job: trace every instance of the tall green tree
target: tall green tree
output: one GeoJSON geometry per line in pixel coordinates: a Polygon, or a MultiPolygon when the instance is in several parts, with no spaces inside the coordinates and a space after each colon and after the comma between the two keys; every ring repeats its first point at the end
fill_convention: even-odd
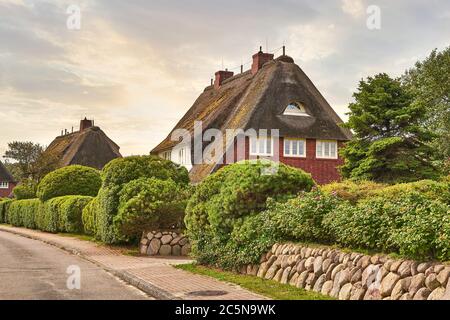
{"type": "Polygon", "coordinates": [[[434,164],[433,152],[429,144],[433,137],[432,133],[421,125],[425,116],[425,110],[424,106],[412,103],[414,98],[402,85],[399,79],[393,79],[388,75],[383,73],[360,81],[357,91],[353,96],[356,102],[349,104],[349,121],[344,125],[353,131],[354,137],[341,152],[346,162],[340,169],[344,177],[354,179],[366,179],[379,182],[390,183],[415,181],[426,178],[434,178],[438,176],[438,171],[434,164]]]}
{"type": "Polygon", "coordinates": [[[57,167],[57,159],[51,155],[45,153],[43,145],[31,142],[23,142],[15,141],[8,144],[8,148],[3,156],[6,160],[5,163],[8,169],[10,169],[15,178],[19,181],[25,181],[29,179],[36,181],[40,181],[46,174],[56,169],[57,167]]]}
{"type": "Polygon", "coordinates": [[[432,141],[432,146],[441,162],[449,162],[450,156],[450,46],[444,50],[440,52],[433,50],[429,56],[423,61],[416,63],[415,67],[407,71],[402,79],[403,82],[413,97],[413,104],[425,110],[426,116],[423,122],[423,126],[431,129],[435,133],[435,137],[432,141]]]}

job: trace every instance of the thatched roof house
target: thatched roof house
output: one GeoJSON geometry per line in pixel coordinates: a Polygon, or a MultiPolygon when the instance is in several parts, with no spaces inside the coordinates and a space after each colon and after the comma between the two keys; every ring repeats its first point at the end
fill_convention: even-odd
{"type": "Polygon", "coordinates": [[[49,156],[57,158],[60,167],[78,164],[95,168],[102,169],[107,163],[116,158],[122,157],[119,151],[120,147],[107,136],[98,126],[94,126],[94,121],[86,119],[80,121],[80,130],[72,133],[62,132],[61,136],[56,137],[54,141],[49,145],[45,152],[49,156]]]}
{"type": "MultiPolygon", "coordinates": [[[[226,129],[256,129],[279,129],[280,140],[277,148],[258,140],[246,142],[245,159],[260,158],[275,158],[284,163],[301,168],[311,173],[320,184],[340,179],[337,168],[342,162],[338,154],[338,148],[351,138],[351,132],[339,125],[343,122],[301,68],[295,64],[293,59],[283,54],[280,58],[274,59],[272,54],[265,53],[261,50],[253,56],[252,69],[237,75],[227,71],[217,71],[214,84],[206,88],[171,132],[152,152],[176,162],[186,165],[190,171],[191,180],[196,183],[222,166],[218,163],[202,164],[192,164],[194,146],[180,146],[178,141],[172,141],[172,133],[177,129],[187,129],[194,138],[194,121],[202,121],[202,133],[211,128],[219,129],[225,135],[226,129]]],[[[236,141],[225,141],[225,152],[217,158],[227,157],[225,153],[232,149],[236,141]]],[[[202,143],[202,150],[207,147],[209,143],[202,143]]]]}
{"type": "Polygon", "coordinates": [[[10,196],[13,189],[16,185],[16,181],[1,161],[0,162],[0,198],[4,198],[10,196]]]}

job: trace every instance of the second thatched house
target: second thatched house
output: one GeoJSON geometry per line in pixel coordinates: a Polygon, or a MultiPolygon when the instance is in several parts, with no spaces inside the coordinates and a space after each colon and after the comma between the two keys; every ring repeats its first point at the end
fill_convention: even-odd
{"type": "Polygon", "coordinates": [[[45,152],[47,156],[56,158],[58,163],[58,167],[62,167],[72,165],[82,165],[91,167],[101,169],[109,162],[114,159],[122,157],[119,150],[121,148],[105,134],[98,126],[94,126],[94,121],[86,119],[80,120],[80,130],[75,132],[69,133],[64,130],[60,136],[56,137],[54,141],[49,145],[45,152]]]}
{"type": "Polygon", "coordinates": [[[0,160],[0,198],[5,198],[10,196],[12,192],[12,191],[17,184],[14,178],[0,160]]]}
{"type": "Polygon", "coordinates": [[[339,150],[346,141],[350,140],[352,135],[350,131],[340,126],[342,121],[305,73],[292,59],[284,54],[275,60],[273,54],[265,53],[261,50],[253,56],[252,68],[237,75],[227,70],[216,72],[214,83],[205,89],[165,140],[153,149],[152,153],[186,166],[190,171],[191,180],[195,183],[200,181],[223,165],[225,157],[233,162],[245,159],[254,159],[267,158],[300,168],[310,173],[318,183],[323,184],[340,179],[338,168],[344,161],[339,155],[339,150]],[[207,139],[200,139],[208,129],[215,129],[225,136],[227,130],[241,130],[245,132],[245,145],[241,154],[236,156],[236,138],[216,139],[206,135],[207,139]],[[182,143],[173,137],[175,133],[187,131],[190,143],[182,143]],[[197,153],[199,149],[209,157],[210,149],[213,161],[198,161],[197,153]],[[267,130],[269,135],[253,137],[246,134],[249,130],[259,131],[267,130]],[[195,130],[198,120],[202,125],[201,130],[195,130]],[[274,139],[271,133],[276,131],[278,136],[274,139]]]}

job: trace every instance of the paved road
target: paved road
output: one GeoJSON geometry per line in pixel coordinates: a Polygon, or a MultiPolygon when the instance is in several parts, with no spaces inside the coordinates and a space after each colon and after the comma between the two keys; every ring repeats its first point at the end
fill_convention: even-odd
{"type": "MultiPolygon", "coordinates": [[[[140,291],[116,278],[90,262],[39,241],[33,240],[5,232],[0,231],[0,299],[42,299],[51,300],[72,299],[85,300],[83,299],[102,300],[131,299],[135,300],[152,299],[140,291]],[[67,278],[77,273],[77,269],[70,269],[72,274],[67,273],[69,266],[78,266],[80,273],[80,289],[67,289],[67,278]]],[[[77,281],[71,281],[72,285],[76,285],[77,281]]]]}

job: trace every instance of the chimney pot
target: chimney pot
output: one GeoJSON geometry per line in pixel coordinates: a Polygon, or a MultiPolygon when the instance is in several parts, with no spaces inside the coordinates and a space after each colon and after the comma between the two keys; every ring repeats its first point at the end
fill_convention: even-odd
{"type": "Polygon", "coordinates": [[[219,71],[215,73],[215,78],[214,85],[215,89],[218,89],[226,79],[233,77],[234,73],[230,71],[226,70],[224,71],[219,71]]]}
{"type": "Polygon", "coordinates": [[[89,120],[85,117],[84,119],[80,121],[80,131],[82,131],[86,129],[94,126],[94,124],[93,120],[89,120]]]}
{"type": "Polygon", "coordinates": [[[260,51],[257,53],[253,55],[252,72],[253,75],[257,73],[262,67],[264,64],[272,60],[273,60],[274,56],[273,54],[267,53],[263,53],[262,51],[262,47],[260,47],[260,51]]]}

